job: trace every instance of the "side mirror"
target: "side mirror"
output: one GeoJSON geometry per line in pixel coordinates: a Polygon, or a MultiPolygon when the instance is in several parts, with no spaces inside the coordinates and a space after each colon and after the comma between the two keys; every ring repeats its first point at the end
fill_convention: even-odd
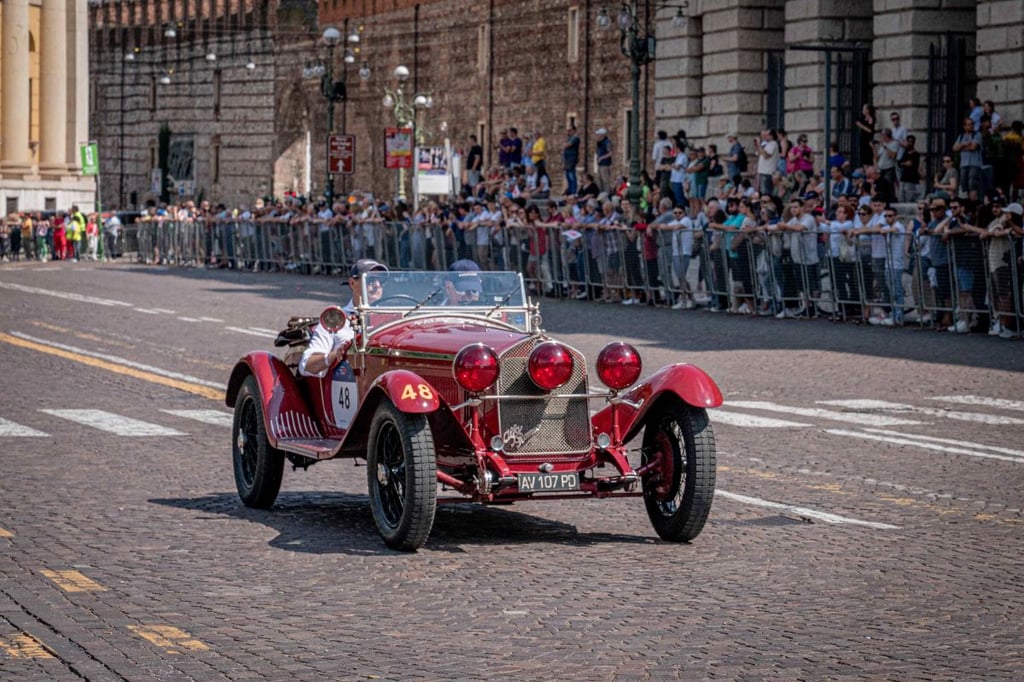
{"type": "Polygon", "coordinates": [[[333,333],[339,330],[345,326],[347,320],[347,316],[342,308],[338,306],[328,306],[321,314],[319,319],[321,325],[327,330],[333,333]]]}

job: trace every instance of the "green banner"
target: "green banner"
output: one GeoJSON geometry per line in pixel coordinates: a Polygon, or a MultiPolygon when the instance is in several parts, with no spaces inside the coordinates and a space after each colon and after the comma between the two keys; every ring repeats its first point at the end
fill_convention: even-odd
{"type": "Polygon", "coordinates": [[[98,146],[96,142],[85,144],[80,146],[82,173],[85,175],[94,176],[99,174],[98,146]]]}

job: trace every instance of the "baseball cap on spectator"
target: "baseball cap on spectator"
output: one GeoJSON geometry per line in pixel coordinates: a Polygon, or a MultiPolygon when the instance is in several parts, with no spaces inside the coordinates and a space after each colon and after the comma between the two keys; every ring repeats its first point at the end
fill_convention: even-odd
{"type": "Polygon", "coordinates": [[[596,132],[597,135],[607,135],[607,129],[605,128],[598,128],[596,132]]]}
{"type": "Polygon", "coordinates": [[[944,210],[948,207],[945,199],[941,197],[936,197],[931,200],[929,207],[931,209],[939,209],[944,210]]]}
{"type": "Polygon", "coordinates": [[[990,197],[990,202],[994,205],[998,205],[1002,206],[1006,204],[1006,200],[1001,194],[996,194],[990,197]]]}
{"type": "Polygon", "coordinates": [[[388,272],[387,266],[373,259],[365,258],[356,261],[350,269],[350,277],[355,278],[367,272],[378,271],[388,272]]]}
{"type": "Polygon", "coordinates": [[[810,191],[802,195],[801,199],[804,201],[812,200],[816,200],[820,198],[818,193],[814,191],[810,191]]]}
{"type": "Polygon", "coordinates": [[[859,169],[858,169],[854,171],[853,172],[851,176],[851,177],[861,179],[865,178],[865,175],[863,171],[859,169]]]}
{"type": "Polygon", "coordinates": [[[1004,208],[1004,212],[1012,213],[1018,216],[1024,216],[1024,207],[1019,203],[1015,202],[1008,205],[1004,208]]]}
{"type": "Polygon", "coordinates": [[[480,269],[477,263],[469,259],[461,259],[452,263],[449,267],[449,274],[447,278],[453,285],[456,290],[461,292],[468,291],[480,291],[482,288],[482,283],[479,276],[480,269]]]}
{"type": "Polygon", "coordinates": [[[737,134],[735,133],[730,133],[727,135],[727,139],[737,139],[737,134]]]}

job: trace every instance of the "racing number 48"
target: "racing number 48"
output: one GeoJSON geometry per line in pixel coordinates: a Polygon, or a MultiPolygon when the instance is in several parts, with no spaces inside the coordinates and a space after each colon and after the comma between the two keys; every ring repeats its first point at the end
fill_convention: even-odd
{"type": "Polygon", "coordinates": [[[433,399],[433,391],[429,385],[421,383],[415,386],[412,384],[406,384],[401,395],[402,400],[415,400],[418,398],[429,400],[433,399]]]}
{"type": "Polygon", "coordinates": [[[342,386],[340,391],[338,393],[338,405],[347,410],[351,407],[351,388],[348,386],[342,386]]]}

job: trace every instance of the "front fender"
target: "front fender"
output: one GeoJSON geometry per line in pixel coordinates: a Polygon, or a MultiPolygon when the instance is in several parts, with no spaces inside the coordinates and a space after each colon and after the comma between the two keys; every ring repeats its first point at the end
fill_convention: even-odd
{"type": "Polygon", "coordinates": [[[390,400],[400,411],[408,413],[428,413],[436,411],[441,404],[439,394],[430,383],[414,372],[407,370],[400,369],[386,372],[375,381],[372,388],[382,388],[390,400]]]}
{"type": "Polygon", "coordinates": [[[709,375],[694,365],[682,363],[664,367],[643,382],[620,396],[631,403],[641,403],[638,409],[625,404],[609,405],[592,417],[593,432],[613,434],[612,407],[617,411],[619,433],[623,433],[622,442],[627,442],[634,437],[643,425],[650,410],[666,395],[674,395],[689,405],[700,408],[718,408],[723,402],[721,391],[709,375]]]}
{"type": "Polygon", "coordinates": [[[255,376],[259,388],[264,418],[264,423],[268,425],[267,436],[271,446],[277,447],[279,437],[292,436],[319,437],[319,431],[310,417],[310,411],[297,380],[284,362],[272,353],[257,351],[245,355],[233,368],[227,387],[225,402],[228,407],[234,407],[242,384],[249,375],[255,376]],[[288,416],[287,422],[294,427],[282,430],[274,427],[279,415],[288,416]]]}

